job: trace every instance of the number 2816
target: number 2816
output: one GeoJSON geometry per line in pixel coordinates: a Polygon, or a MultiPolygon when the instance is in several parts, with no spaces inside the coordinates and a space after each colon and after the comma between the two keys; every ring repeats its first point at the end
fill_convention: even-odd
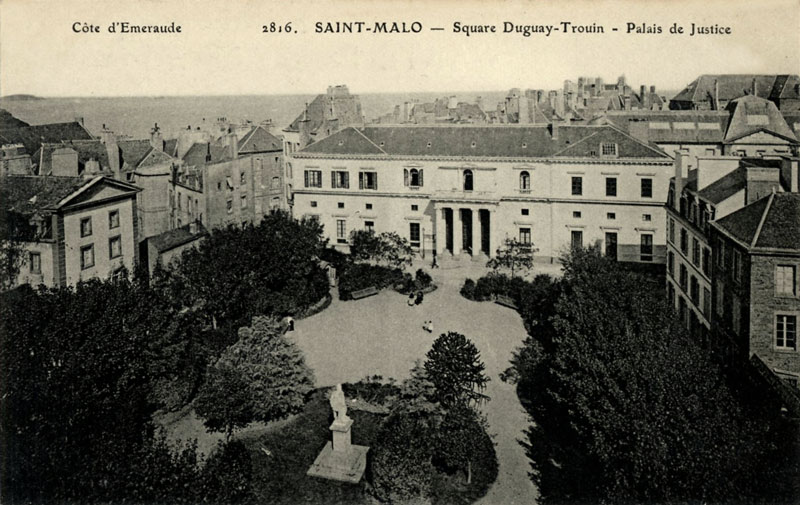
{"type": "Polygon", "coordinates": [[[284,24],[280,24],[275,22],[272,22],[267,25],[262,25],[262,33],[291,33],[293,30],[291,21],[284,24]]]}

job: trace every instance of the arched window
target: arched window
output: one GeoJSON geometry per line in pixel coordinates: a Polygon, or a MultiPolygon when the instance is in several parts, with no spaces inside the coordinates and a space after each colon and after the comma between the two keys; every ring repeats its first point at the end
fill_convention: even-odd
{"type": "Polygon", "coordinates": [[[423,169],[418,169],[413,168],[411,169],[404,169],[404,182],[406,186],[416,187],[420,187],[424,185],[423,176],[423,169]]]}
{"type": "Polygon", "coordinates": [[[473,174],[471,170],[464,170],[463,175],[463,191],[473,191],[473,174]]]}
{"type": "Polygon", "coordinates": [[[528,171],[522,171],[520,174],[520,190],[525,191],[529,191],[530,189],[530,175],[528,171]]]}

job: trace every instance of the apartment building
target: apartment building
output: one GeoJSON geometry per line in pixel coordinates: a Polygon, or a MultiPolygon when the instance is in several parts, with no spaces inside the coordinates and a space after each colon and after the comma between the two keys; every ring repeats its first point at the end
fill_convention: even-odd
{"type": "Polygon", "coordinates": [[[292,155],[287,166],[294,215],[319,218],[331,243],[346,250],[351,230],[397,231],[421,254],[481,259],[493,256],[506,238],[516,238],[537,248],[538,261],[554,261],[570,247],[600,242],[608,255],[623,261],[664,263],[665,253],[665,204],[673,160],[656,146],[640,141],[612,126],[570,126],[556,122],[552,125],[524,126],[376,126],[344,129],[292,155]]]}

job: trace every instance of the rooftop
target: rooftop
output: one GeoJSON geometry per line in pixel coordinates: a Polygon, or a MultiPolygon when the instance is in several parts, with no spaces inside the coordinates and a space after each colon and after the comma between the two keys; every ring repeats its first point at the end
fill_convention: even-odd
{"type": "Polygon", "coordinates": [[[759,249],[780,250],[800,252],[800,193],[773,193],[715,222],[715,226],[726,232],[747,246],[752,251],[757,253],[759,249]]]}

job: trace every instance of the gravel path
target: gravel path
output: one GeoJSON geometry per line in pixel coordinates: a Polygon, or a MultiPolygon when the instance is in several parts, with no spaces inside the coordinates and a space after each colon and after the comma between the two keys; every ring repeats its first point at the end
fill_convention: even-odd
{"type": "Polygon", "coordinates": [[[486,392],[491,398],[484,408],[489,424],[489,431],[495,440],[499,466],[498,478],[488,493],[479,503],[505,505],[536,503],[538,491],[528,476],[530,465],[520,441],[525,439],[523,432],[530,422],[517,398],[514,386],[501,381],[498,375],[508,367],[513,350],[521,344],[526,335],[521,319],[513,310],[488,302],[472,302],[461,297],[458,290],[467,272],[440,269],[433,272],[439,289],[427,295],[420,306],[409,307],[403,295],[389,291],[358,301],[342,302],[335,298],[330,307],[321,313],[297,322],[294,337],[305,353],[308,364],[314,370],[318,387],[344,382],[356,381],[366,376],[377,375],[394,378],[399,382],[406,378],[415,360],[423,360],[435,336],[447,331],[457,331],[471,339],[480,351],[490,380],[486,392]],[[422,329],[423,322],[430,319],[434,324],[433,336],[422,329]]]}

